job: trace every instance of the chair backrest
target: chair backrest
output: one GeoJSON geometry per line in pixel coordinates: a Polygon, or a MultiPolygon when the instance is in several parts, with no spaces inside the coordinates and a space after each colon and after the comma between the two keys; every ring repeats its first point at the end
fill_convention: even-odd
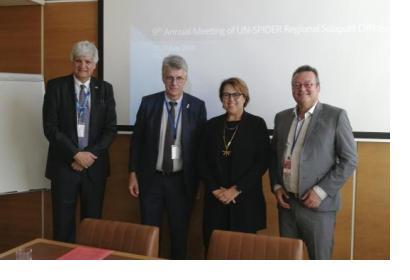
{"type": "Polygon", "coordinates": [[[299,260],[303,259],[303,241],[299,239],[285,238],[238,232],[214,230],[211,236],[210,242],[208,250],[207,259],[222,260],[299,260]]]}
{"type": "Polygon", "coordinates": [[[158,227],[122,222],[87,218],[81,221],[77,234],[76,243],[96,247],[126,252],[153,257],[158,257],[159,239],[159,229],[158,227]]]}

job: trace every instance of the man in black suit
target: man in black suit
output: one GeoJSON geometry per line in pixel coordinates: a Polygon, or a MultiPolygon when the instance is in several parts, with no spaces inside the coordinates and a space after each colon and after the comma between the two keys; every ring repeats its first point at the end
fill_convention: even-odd
{"type": "Polygon", "coordinates": [[[102,208],[106,179],[109,174],[109,166],[108,149],[116,132],[116,118],[115,103],[112,85],[104,81],[95,80],[92,75],[98,61],[98,51],[94,44],[87,41],[80,41],[73,46],[71,53],[71,58],[73,69],[73,74],[51,80],[47,84],[43,107],[43,125],[45,135],[49,142],[49,147],[46,171],[46,177],[51,180],[51,187],[53,214],[53,238],[60,241],[75,242],[75,217],[77,196],[80,195],[81,203],[81,219],[88,217],[95,218],[101,218],[102,208]]]}
{"type": "Polygon", "coordinates": [[[138,111],[130,146],[129,177],[129,190],[132,196],[140,198],[141,218],[143,224],[160,226],[163,210],[167,209],[171,238],[171,259],[186,259],[189,215],[198,185],[197,159],[199,136],[201,128],[206,121],[206,109],[203,101],[183,91],[187,78],[188,67],[184,59],[180,56],[172,55],[163,59],[162,72],[162,79],[165,86],[165,91],[143,97],[138,111]]]}

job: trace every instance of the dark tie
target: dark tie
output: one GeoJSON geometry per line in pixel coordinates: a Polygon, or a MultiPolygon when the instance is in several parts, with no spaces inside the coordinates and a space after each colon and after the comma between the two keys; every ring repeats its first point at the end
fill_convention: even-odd
{"type": "MultiPolygon", "coordinates": [[[[170,108],[170,114],[168,114],[168,118],[165,137],[164,142],[163,165],[162,164],[163,172],[167,173],[171,173],[173,170],[173,161],[171,158],[171,147],[174,143],[174,133],[175,111],[175,107],[178,103],[171,101],[169,102],[170,108]]],[[[175,124],[175,127],[177,127],[177,124],[175,124]]]]}
{"type": "Polygon", "coordinates": [[[78,122],[85,125],[84,133],[84,137],[79,137],[78,139],[79,147],[80,149],[84,149],[88,144],[89,124],[90,112],[88,102],[88,100],[86,100],[87,95],[86,94],[86,86],[82,84],[81,86],[80,84],[79,102],[79,106],[80,106],[78,114],[78,122]]]}

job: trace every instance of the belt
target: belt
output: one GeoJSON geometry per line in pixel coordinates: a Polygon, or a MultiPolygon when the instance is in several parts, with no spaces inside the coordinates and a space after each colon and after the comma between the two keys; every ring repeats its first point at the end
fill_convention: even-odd
{"type": "Polygon", "coordinates": [[[299,199],[300,197],[298,193],[288,192],[287,193],[288,197],[294,199],[299,199]]]}
{"type": "Polygon", "coordinates": [[[183,170],[172,172],[166,172],[158,170],[155,171],[155,172],[160,175],[165,176],[174,176],[179,175],[183,173],[183,170]]]}

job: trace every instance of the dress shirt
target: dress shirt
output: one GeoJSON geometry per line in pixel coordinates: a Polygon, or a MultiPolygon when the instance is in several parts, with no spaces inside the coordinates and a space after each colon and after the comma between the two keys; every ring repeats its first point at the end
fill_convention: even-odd
{"type": "MultiPolygon", "coordinates": [[[[297,107],[295,107],[293,111],[294,117],[292,124],[289,131],[287,142],[287,148],[286,148],[283,156],[283,160],[287,159],[291,159],[291,170],[290,174],[283,174],[283,180],[285,189],[289,192],[299,194],[298,188],[299,180],[299,170],[300,156],[303,146],[307,130],[312,116],[317,104],[317,101],[304,115],[303,119],[299,118],[297,111],[297,107]],[[294,147],[292,152],[292,146],[294,147]]],[[[312,188],[322,201],[327,195],[325,191],[317,185],[312,188]]],[[[282,187],[281,185],[274,185],[274,191],[282,187]]]]}

